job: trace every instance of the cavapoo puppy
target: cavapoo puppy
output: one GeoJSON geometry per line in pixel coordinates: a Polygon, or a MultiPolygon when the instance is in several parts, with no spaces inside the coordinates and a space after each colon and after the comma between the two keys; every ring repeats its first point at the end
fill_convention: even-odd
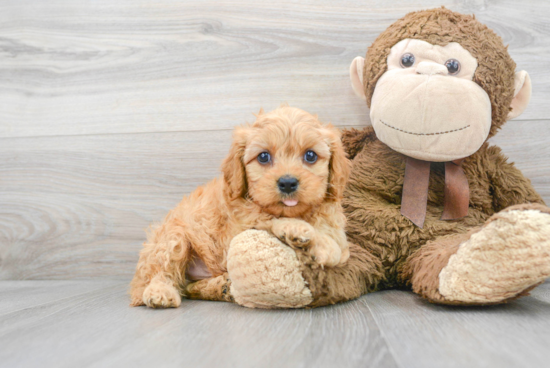
{"type": "Polygon", "coordinates": [[[282,106],[271,112],[258,114],[255,123],[235,128],[231,150],[222,165],[223,176],[200,187],[182,200],[150,234],[141,253],[130,291],[132,306],[146,305],[150,307],[179,307],[189,280],[206,279],[198,282],[219,289],[221,282],[208,282],[226,277],[226,255],[231,241],[237,234],[252,228],[269,231],[290,246],[307,248],[319,264],[330,267],[346,262],[349,257],[349,249],[344,229],[346,221],[340,203],[343,190],[349,175],[350,165],[340,141],[340,132],[330,124],[324,125],[314,116],[302,110],[286,106],[282,106]]]}

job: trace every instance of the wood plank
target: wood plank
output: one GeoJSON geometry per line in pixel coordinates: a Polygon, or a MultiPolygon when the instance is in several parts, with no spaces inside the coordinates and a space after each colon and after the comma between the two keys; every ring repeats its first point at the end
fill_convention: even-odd
{"type": "Polygon", "coordinates": [[[545,283],[533,291],[534,297],[526,297],[505,305],[489,307],[448,307],[433,305],[410,292],[396,291],[386,291],[369,294],[365,298],[399,366],[428,368],[434,367],[546,367],[550,358],[550,301],[547,296],[550,289],[550,283],[545,283]]]}
{"type": "Polygon", "coordinates": [[[27,279],[111,277],[129,278],[133,273],[141,245],[145,238],[144,231],[152,221],[159,221],[178,203],[185,194],[219,174],[218,168],[230,145],[231,131],[215,132],[173,133],[34,138],[23,138],[4,142],[0,147],[0,199],[0,274],[2,279],[27,279]]]}
{"type": "Polygon", "coordinates": [[[489,142],[502,148],[504,153],[509,157],[509,162],[514,162],[527,178],[529,178],[536,190],[540,193],[547,204],[550,205],[550,120],[526,121],[514,121],[507,122],[496,136],[492,138],[489,142]]]}
{"type": "Polygon", "coordinates": [[[126,284],[121,284],[6,315],[0,317],[0,365],[8,367],[90,367],[121,366],[144,367],[154,366],[169,367],[260,367],[332,367],[336,366],[363,367],[367,361],[371,367],[397,367],[364,301],[360,301],[314,310],[253,310],[226,303],[185,300],[179,309],[158,310],[128,307],[128,297],[125,293],[126,284]]]}
{"type": "Polygon", "coordinates": [[[536,288],[531,292],[531,296],[539,300],[547,303],[550,304],[550,279],[543,284],[536,288]]]}
{"type": "MultiPolygon", "coordinates": [[[[198,132],[84,136],[1,139],[0,151],[0,279],[45,279],[128,278],[132,276],[141,246],[145,238],[144,230],[154,221],[159,221],[183,196],[219,174],[218,168],[230,145],[231,131],[207,132],[198,132]]],[[[511,122],[494,139],[533,182],[536,189],[550,202],[550,145],[548,141],[550,120],[511,122]]]]}
{"type": "Polygon", "coordinates": [[[52,282],[44,280],[4,281],[0,281],[0,316],[18,311],[23,309],[36,308],[42,305],[60,300],[66,298],[73,298],[81,294],[111,286],[115,284],[120,284],[120,281],[103,280],[101,281],[88,281],[76,280],[58,281],[52,282]]]}
{"type": "Polygon", "coordinates": [[[442,6],[466,13],[473,13],[502,36],[519,68],[530,72],[533,83],[533,99],[522,120],[543,119],[550,117],[550,75],[547,71],[547,62],[550,58],[550,25],[547,21],[550,3],[543,1],[480,1],[433,0],[397,1],[390,6],[385,1],[293,1],[261,2],[246,0],[237,2],[201,1],[100,0],[91,2],[64,0],[52,2],[12,0],[0,3],[1,56],[0,61],[0,137],[12,137],[227,129],[250,119],[250,114],[262,107],[272,109],[284,101],[319,114],[321,119],[340,125],[361,125],[369,122],[367,107],[353,95],[348,78],[348,67],[354,56],[363,55],[376,36],[394,21],[410,11],[442,6]]]}
{"type": "MultiPolygon", "coordinates": [[[[14,307],[12,313],[0,315],[0,366],[19,367],[37,366],[46,367],[160,366],[233,367],[302,367],[363,366],[383,367],[544,366],[550,352],[546,348],[549,341],[550,283],[545,283],[534,290],[532,296],[502,306],[469,308],[435,306],[409,292],[401,291],[386,291],[373,293],[352,302],[311,310],[253,310],[226,303],[185,300],[179,309],[161,310],[128,307],[127,283],[40,281],[43,290],[55,291],[58,299],[21,309],[14,307]],[[81,291],[88,288],[88,292],[74,295],[73,289],[80,284],[81,291]]],[[[12,292],[11,302],[29,297],[28,290],[37,281],[0,282],[0,295],[12,292]]]]}

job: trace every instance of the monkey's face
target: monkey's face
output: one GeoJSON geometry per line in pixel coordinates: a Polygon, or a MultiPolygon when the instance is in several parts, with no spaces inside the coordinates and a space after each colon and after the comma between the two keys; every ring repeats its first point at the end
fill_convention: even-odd
{"type": "Polygon", "coordinates": [[[449,161],[471,155],[508,120],[518,117],[528,105],[531,94],[531,81],[526,71],[515,71],[516,66],[499,36],[472,16],[453,12],[443,7],[408,14],[395,22],[380,35],[368,49],[366,58],[356,57],[349,68],[353,91],[371,107],[371,120],[379,139],[395,150],[412,157],[429,161],[449,161]]]}
{"type": "Polygon", "coordinates": [[[487,138],[491,127],[491,103],[488,95],[473,79],[478,64],[476,59],[458,43],[450,43],[444,47],[436,46],[421,40],[405,39],[393,46],[387,60],[388,69],[377,82],[371,102],[370,117],[378,138],[393,149],[408,156],[427,161],[449,161],[469,156],[478,150],[487,138]]]}

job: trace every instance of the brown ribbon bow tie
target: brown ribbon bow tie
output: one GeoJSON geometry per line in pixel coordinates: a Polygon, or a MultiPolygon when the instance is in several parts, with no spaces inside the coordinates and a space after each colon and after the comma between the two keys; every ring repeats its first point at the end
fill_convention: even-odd
{"type": "MultiPolygon", "coordinates": [[[[402,197],[401,214],[409,219],[418,227],[422,228],[426,217],[430,170],[430,162],[407,157],[402,197]]],[[[441,219],[444,220],[452,220],[464,217],[468,214],[469,196],[469,189],[468,182],[461,165],[464,159],[449,162],[445,162],[445,179],[444,202],[444,208],[441,219]]]]}

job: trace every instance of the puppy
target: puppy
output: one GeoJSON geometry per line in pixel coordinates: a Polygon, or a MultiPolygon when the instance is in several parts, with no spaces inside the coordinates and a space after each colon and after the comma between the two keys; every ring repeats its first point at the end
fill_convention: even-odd
{"type": "Polygon", "coordinates": [[[203,299],[230,300],[226,293],[226,256],[231,240],[239,233],[252,228],[269,231],[291,247],[306,247],[320,265],[331,267],[345,262],[349,257],[349,249],[344,229],[346,221],[340,203],[345,184],[349,175],[350,165],[340,141],[340,132],[330,124],[324,126],[313,115],[296,108],[282,106],[268,114],[260,111],[254,124],[236,127],[231,148],[222,165],[223,177],[202,186],[183,199],[149,235],[140,256],[130,290],[132,306],[146,305],[153,308],[179,307],[182,296],[191,289],[203,299]],[[205,279],[201,281],[187,286],[189,279],[205,279]]]}

